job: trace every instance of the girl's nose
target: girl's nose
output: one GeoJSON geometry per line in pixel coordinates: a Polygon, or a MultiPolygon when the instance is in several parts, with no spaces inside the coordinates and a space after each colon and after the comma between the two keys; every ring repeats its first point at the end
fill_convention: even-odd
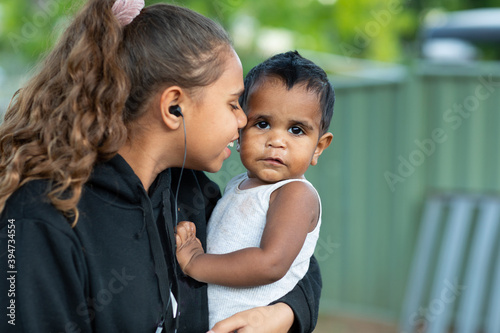
{"type": "Polygon", "coordinates": [[[246,126],[247,122],[247,118],[245,114],[241,108],[239,108],[236,112],[235,114],[237,119],[238,129],[241,129],[246,126]]]}

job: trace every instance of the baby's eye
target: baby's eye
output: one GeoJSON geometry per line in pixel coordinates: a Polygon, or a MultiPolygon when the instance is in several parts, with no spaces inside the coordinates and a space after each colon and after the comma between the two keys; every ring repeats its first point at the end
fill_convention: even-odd
{"type": "Polygon", "coordinates": [[[294,126],[289,129],[289,132],[295,135],[299,135],[304,134],[303,130],[300,127],[294,126]]]}
{"type": "Polygon", "coordinates": [[[256,123],[256,127],[258,127],[260,129],[268,129],[270,127],[268,122],[264,121],[259,121],[261,122],[256,123]]]}
{"type": "Polygon", "coordinates": [[[239,104],[233,105],[235,104],[230,104],[230,105],[233,110],[239,110],[240,109],[239,104]]]}

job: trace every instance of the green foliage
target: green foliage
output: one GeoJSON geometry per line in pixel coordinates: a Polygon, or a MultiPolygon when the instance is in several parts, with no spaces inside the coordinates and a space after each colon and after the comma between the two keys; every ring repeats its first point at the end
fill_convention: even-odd
{"type": "MultiPolygon", "coordinates": [[[[405,52],[405,44],[413,41],[424,14],[431,8],[442,8],[448,10],[458,10],[479,7],[493,6],[494,0],[419,0],[255,0],[251,1],[239,0],[173,0],[172,2],[195,10],[218,21],[231,33],[237,50],[243,61],[248,67],[273,53],[290,49],[304,49],[337,54],[345,56],[397,62],[409,55],[405,52]]],[[[34,62],[45,52],[53,46],[65,23],[75,10],[80,7],[82,1],[60,0],[4,0],[0,5],[0,54],[3,59],[15,59],[19,61],[34,62]]],[[[147,5],[163,1],[153,0],[146,0],[147,5]]]]}
{"type": "Polygon", "coordinates": [[[0,54],[5,55],[5,54],[14,56],[17,60],[24,61],[32,61],[37,59],[45,52],[53,46],[63,28],[65,22],[74,10],[75,5],[75,1],[65,0],[46,0],[42,1],[14,0],[7,0],[0,5],[0,13],[3,19],[0,24],[0,54]]]}

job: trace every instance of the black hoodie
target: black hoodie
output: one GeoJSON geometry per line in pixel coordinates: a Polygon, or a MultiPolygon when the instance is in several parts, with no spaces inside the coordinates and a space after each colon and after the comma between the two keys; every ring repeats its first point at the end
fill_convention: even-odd
{"type": "MultiPolygon", "coordinates": [[[[131,168],[119,154],[109,161],[95,166],[90,179],[85,186],[78,206],[80,215],[76,227],[72,228],[66,218],[51,205],[47,197],[48,180],[30,181],[12,195],[0,217],[0,268],[4,277],[0,279],[1,307],[5,312],[0,320],[0,332],[113,332],[154,333],[159,323],[164,322],[165,332],[172,332],[177,324],[179,332],[206,332],[208,328],[206,285],[185,276],[175,263],[175,244],[174,231],[175,201],[174,196],[179,175],[179,169],[166,170],[159,175],[147,194],[142,184],[131,168]],[[173,319],[173,305],[178,302],[177,323],[173,319]]],[[[196,223],[198,236],[205,247],[206,223],[220,195],[219,188],[200,171],[184,170],[178,202],[178,220],[188,220],[196,223]]],[[[290,305],[295,314],[294,332],[311,332],[316,322],[321,288],[321,279],[317,262],[313,259],[308,273],[293,291],[279,300],[290,305]]]]}

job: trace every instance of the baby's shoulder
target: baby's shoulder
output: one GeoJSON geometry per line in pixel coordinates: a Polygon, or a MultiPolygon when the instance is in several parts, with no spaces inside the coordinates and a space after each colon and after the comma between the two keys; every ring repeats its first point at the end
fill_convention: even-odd
{"type": "Polygon", "coordinates": [[[305,180],[301,180],[289,181],[283,184],[274,191],[271,195],[270,200],[270,205],[276,198],[280,198],[280,200],[285,200],[289,202],[300,202],[304,201],[310,203],[317,202],[319,201],[319,197],[318,193],[314,187],[311,183],[304,179],[305,180]]]}

